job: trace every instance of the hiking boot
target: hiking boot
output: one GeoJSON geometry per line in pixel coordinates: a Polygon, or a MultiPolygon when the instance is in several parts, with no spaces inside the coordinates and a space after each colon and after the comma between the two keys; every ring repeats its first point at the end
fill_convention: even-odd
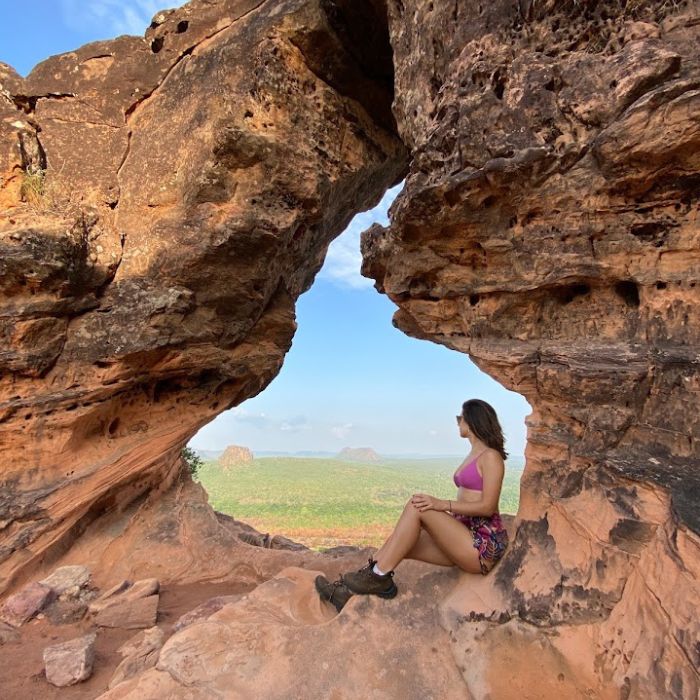
{"type": "Polygon", "coordinates": [[[340,577],[346,586],[352,593],[361,594],[374,594],[384,598],[392,598],[397,595],[398,589],[393,580],[394,571],[393,570],[384,575],[378,575],[372,570],[376,561],[370,558],[368,565],[355,572],[344,574],[340,577]]]}
{"type": "Polygon", "coordinates": [[[315,586],[317,591],[322,599],[329,602],[340,612],[344,606],[353,594],[345,585],[341,578],[332,583],[327,580],[322,574],[315,578],[315,586]]]}

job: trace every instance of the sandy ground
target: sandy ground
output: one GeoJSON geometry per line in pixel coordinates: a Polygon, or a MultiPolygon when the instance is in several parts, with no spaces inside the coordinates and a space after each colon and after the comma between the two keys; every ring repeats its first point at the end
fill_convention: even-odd
{"type": "MultiPolygon", "coordinates": [[[[112,676],[122,657],[116,651],[126,640],[137,634],[140,630],[126,630],[94,627],[89,615],[82,620],[73,624],[54,625],[47,619],[34,619],[19,628],[20,636],[18,641],[0,646],[0,699],[5,700],[75,700],[92,700],[105,691],[112,676]],[[92,676],[88,680],[59,689],[46,681],[42,655],[45,647],[86,634],[97,628],[96,650],[92,676]]],[[[161,586],[157,620],[156,624],[162,629],[167,639],[172,633],[172,627],[180,616],[212,597],[251,591],[254,586],[229,583],[200,583],[187,585],[161,586]]]]}

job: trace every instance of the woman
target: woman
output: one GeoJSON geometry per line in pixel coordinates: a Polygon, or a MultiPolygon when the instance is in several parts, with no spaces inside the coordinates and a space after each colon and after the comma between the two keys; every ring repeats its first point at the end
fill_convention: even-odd
{"type": "Polygon", "coordinates": [[[487,574],[504,553],[508,543],[508,536],[497,510],[504,473],[504,461],[507,456],[501,427],[494,410],[487,402],[473,398],[463,404],[461,414],[456,417],[461,437],[467,438],[471,444],[470,453],[452,477],[458,489],[456,500],[444,500],[422,493],[414,494],[406,505],[392,533],[367,566],[355,572],[346,573],[332,584],[320,575],[316,580],[316,587],[322,598],[331,601],[339,611],[352,594],[375,594],[385,598],[392,598],[399,592],[393,580],[394,569],[405,557],[443,566],[457,566],[466,572],[487,574]]]}

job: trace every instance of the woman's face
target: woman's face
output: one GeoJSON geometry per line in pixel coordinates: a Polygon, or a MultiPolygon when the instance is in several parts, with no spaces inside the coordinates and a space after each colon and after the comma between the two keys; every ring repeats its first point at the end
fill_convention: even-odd
{"type": "Polygon", "coordinates": [[[468,425],[463,416],[460,414],[456,416],[459,428],[460,437],[467,438],[471,437],[471,432],[468,425]]]}

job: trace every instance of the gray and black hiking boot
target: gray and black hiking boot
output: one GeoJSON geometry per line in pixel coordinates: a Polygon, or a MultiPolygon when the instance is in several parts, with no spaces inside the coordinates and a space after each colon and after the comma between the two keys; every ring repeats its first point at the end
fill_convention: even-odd
{"type": "Polygon", "coordinates": [[[323,575],[318,575],[315,580],[315,586],[321,598],[332,603],[339,613],[353,594],[345,585],[341,578],[332,583],[327,580],[323,575]]]}
{"type": "Polygon", "coordinates": [[[346,573],[340,577],[350,591],[357,594],[374,594],[384,598],[392,598],[397,595],[398,589],[392,578],[394,574],[393,570],[384,575],[378,575],[372,570],[376,561],[370,558],[368,565],[355,572],[346,573]]]}

